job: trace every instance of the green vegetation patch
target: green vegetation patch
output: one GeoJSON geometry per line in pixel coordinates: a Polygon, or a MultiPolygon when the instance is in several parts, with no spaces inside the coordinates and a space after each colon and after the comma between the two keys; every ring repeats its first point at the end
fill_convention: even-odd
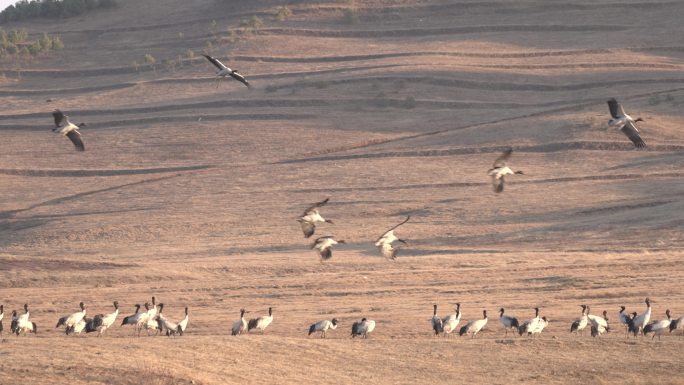
{"type": "Polygon", "coordinates": [[[18,55],[26,55],[37,56],[38,54],[52,50],[60,50],[65,47],[59,36],[50,36],[45,32],[41,37],[34,40],[29,40],[28,33],[24,30],[13,30],[8,33],[4,29],[0,28],[0,58],[18,55]]]}
{"type": "Polygon", "coordinates": [[[117,0],[21,0],[0,12],[0,22],[5,22],[16,21],[40,18],[66,18],[80,15],[92,10],[112,8],[118,5],[117,0]]]}

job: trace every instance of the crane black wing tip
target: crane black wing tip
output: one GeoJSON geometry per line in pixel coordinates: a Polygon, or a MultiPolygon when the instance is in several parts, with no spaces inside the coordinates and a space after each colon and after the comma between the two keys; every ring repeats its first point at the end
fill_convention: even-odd
{"type": "Polygon", "coordinates": [[[332,258],[332,252],[331,248],[327,248],[320,252],[320,256],[322,260],[327,260],[331,258],[332,258]]]}
{"type": "Polygon", "coordinates": [[[71,140],[75,147],[76,151],[85,151],[85,146],[81,138],[81,135],[76,130],[72,130],[67,133],[67,137],[71,140]]]}
{"type": "Polygon", "coordinates": [[[56,129],[57,128],[60,126],[60,125],[63,119],[64,115],[59,109],[55,109],[52,113],[54,120],[56,129]]]}

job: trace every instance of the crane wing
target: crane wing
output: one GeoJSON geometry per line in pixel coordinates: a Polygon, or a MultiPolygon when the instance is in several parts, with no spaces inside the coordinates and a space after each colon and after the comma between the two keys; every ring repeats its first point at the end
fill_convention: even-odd
{"type": "Polygon", "coordinates": [[[215,58],[211,56],[205,54],[201,55],[204,56],[206,59],[220,70],[224,70],[228,68],[222,63],[222,62],[215,58]]]}
{"type": "Polygon", "coordinates": [[[321,259],[326,260],[330,259],[332,256],[332,252],[331,247],[329,247],[319,250],[319,252],[321,259]]]}
{"type": "Polygon", "coordinates": [[[646,145],[642,138],[640,136],[638,130],[633,122],[628,121],[621,129],[621,130],[633,143],[637,148],[644,148],[646,145]]]}
{"type": "Polygon", "coordinates": [[[315,230],[315,226],[313,223],[306,221],[300,219],[299,221],[305,238],[309,238],[310,237],[314,234],[315,230]]]}
{"type": "Polygon", "coordinates": [[[385,232],[383,234],[381,237],[379,237],[377,241],[378,241],[384,237],[389,233],[407,222],[408,222],[411,217],[409,214],[405,220],[389,229],[385,232]]]}
{"type": "Polygon", "coordinates": [[[607,102],[611,116],[616,119],[620,117],[619,112],[621,108],[621,107],[615,98],[610,98],[607,102]]]}
{"type": "Polygon", "coordinates": [[[58,109],[56,109],[52,114],[54,118],[55,124],[56,127],[60,127],[64,118],[64,114],[58,109]]]}
{"type": "Polygon", "coordinates": [[[309,207],[305,210],[302,216],[305,216],[309,214],[315,209],[319,207],[324,206],[328,202],[330,198],[328,197],[322,201],[315,203],[309,207]]]}
{"type": "Polygon", "coordinates": [[[513,149],[512,148],[508,148],[498,157],[496,159],[493,164],[494,169],[505,166],[507,161],[510,157],[513,151],[513,149]]]}
{"type": "Polygon", "coordinates": [[[72,130],[68,132],[67,132],[66,136],[71,140],[75,147],[77,151],[84,151],[85,149],[84,144],[81,138],[81,134],[76,130],[72,130]]]}
{"type": "Polygon", "coordinates": [[[236,80],[237,80],[244,84],[247,88],[251,88],[251,86],[244,76],[236,71],[232,71],[230,74],[230,76],[236,80]]]}

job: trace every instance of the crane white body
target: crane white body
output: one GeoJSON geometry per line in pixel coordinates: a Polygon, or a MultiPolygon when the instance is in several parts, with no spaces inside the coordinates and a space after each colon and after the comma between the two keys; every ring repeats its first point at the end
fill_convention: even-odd
{"type": "Polygon", "coordinates": [[[587,316],[589,309],[589,307],[585,305],[581,305],[582,309],[582,315],[576,319],[571,325],[571,330],[570,328],[571,333],[578,333],[582,334],[584,329],[589,325],[589,319],[587,316]]]}
{"type": "Polygon", "coordinates": [[[367,339],[369,334],[374,331],[376,324],[375,320],[369,320],[363,317],[362,320],[358,322],[355,322],[352,326],[352,338],[360,335],[363,339],[367,339]]]}
{"type": "Polygon", "coordinates": [[[643,328],[649,323],[651,316],[652,311],[649,298],[645,298],[645,302],[647,306],[646,310],[642,313],[637,315],[632,321],[633,327],[633,332],[636,337],[640,331],[643,331],[643,328]]]}
{"type": "Polygon", "coordinates": [[[457,327],[460,321],[461,317],[460,307],[460,303],[456,303],[455,313],[450,314],[442,319],[443,327],[443,332],[447,335],[451,334],[457,327]]]}
{"type": "Polygon", "coordinates": [[[463,326],[459,332],[459,335],[462,336],[470,334],[473,339],[486,325],[488,321],[486,310],[483,310],[483,319],[474,320],[469,322],[464,326],[463,326]]]}
{"type": "Polygon", "coordinates": [[[657,336],[660,340],[661,335],[666,331],[669,331],[672,320],[669,308],[666,312],[666,317],[668,318],[662,320],[654,321],[645,326],[643,330],[645,336],[646,335],[652,332],[653,334],[652,340],[657,336]]]}
{"type": "Polygon", "coordinates": [[[268,315],[256,318],[257,319],[251,319],[248,323],[248,331],[255,330],[259,330],[263,334],[265,329],[271,324],[273,320],[272,309],[273,308],[269,307],[268,315]]]}
{"type": "Polygon", "coordinates": [[[308,333],[309,336],[314,333],[319,332],[321,333],[320,338],[326,338],[326,334],[327,330],[336,330],[338,322],[334,317],[332,320],[323,320],[310,325],[308,333]]]}

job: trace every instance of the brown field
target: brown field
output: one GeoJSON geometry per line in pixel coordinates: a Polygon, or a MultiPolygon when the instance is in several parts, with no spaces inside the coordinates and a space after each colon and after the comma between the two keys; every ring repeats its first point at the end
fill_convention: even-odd
{"type": "Polygon", "coordinates": [[[492,384],[682,384],[684,337],[626,338],[617,321],[619,305],[642,313],[646,295],[653,300],[653,319],[662,319],[668,307],[676,318],[684,314],[684,170],[684,74],[684,48],[681,37],[684,3],[676,1],[557,1],[332,0],[287,2],[294,15],[283,21],[274,20],[281,1],[120,0],[121,7],[61,21],[40,20],[2,26],[60,35],[67,48],[27,62],[1,61],[0,80],[0,284],[6,316],[0,342],[0,384],[181,384],[271,383],[390,384],[443,383],[492,384]],[[134,337],[132,328],[115,326],[103,336],[66,336],[52,325],[84,300],[90,314],[110,312],[112,300],[120,301],[123,317],[154,295],[166,304],[165,315],[180,320],[184,305],[190,308],[190,325],[184,337],[134,337]],[[294,220],[309,203],[331,197],[322,213],[336,223],[320,226],[317,234],[332,234],[349,242],[336,248],[332,260],[321,264],[294,220]],[[463,324],[489,310],[490,322],[477,338],[434,338],[429,323],[434,302],[445,316],[457,301],[462,304],[463,324]],[[524,321],[537,305],[552,322],[539,338],[505,337],[496,312],[501,306],[524,321]],[[622,100],[631,116],[641,116],[646,150],[636,150],[622,133],[608,128],[607,97],[622,100]],[[599,339],[569,334],[569,326],[585,302],[595,315],[607,309],[614,331],[599,339]],[[50,132],[55,107],[88,124],[82,131],[88,151],[77,154],[68,140],[50,132]],[[494,194],[485,172],[505,146],[515,147],[511,166],[526,173],[509,179],[504,194],[494,194]],[[375,238],[409,213],[413,219],[397,232],[410,242],[395,262],[382,259],[373,245],[375,238]],[[250,91],[231,79],[215,87],[210,65],[200,55],[211,40],[210,52],[246,75],[255,87],[250,91]],[[229,336],[243,306],[254,316],[263,314],[273,305],[275,319],[264,335],[229,336]],[[28,302],[40,332],[23,338],[9,335],[9,312],[28,302]],[[310,323],[335,316],[342,324],[324,340],[305,336],[310,323]],[[364,316],[376,320],[377,327],[368,340],[349,339],[350,324],[364,316]],[[238,24],[255,14],[264,21],[260,29],[246,32],[238,24]],[[141,63],[148,52],[158,60],[155,69],[141,63]],[[180,54],[186,59],[172,71],[163,59],[176,60],[180,54]]]}

